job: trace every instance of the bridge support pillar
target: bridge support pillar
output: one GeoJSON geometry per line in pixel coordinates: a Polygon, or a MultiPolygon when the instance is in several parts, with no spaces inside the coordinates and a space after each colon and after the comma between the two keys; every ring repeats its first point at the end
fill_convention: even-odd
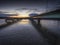
{"type": "Polygon", "coordinates": [[[37,25],[40,26],[41,24],[40,23],[40,19],[37,19],[37,25]]]}
{"type": "Polygon", "coordinates": [[[12,19],[5,19],[5,22],[8,23],[13,23],[15,21],[12,19]]]}

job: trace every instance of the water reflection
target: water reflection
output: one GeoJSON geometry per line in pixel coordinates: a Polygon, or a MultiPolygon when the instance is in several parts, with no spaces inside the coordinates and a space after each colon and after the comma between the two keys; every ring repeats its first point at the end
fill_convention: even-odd
{"type": "Polygon", "coordinates": [[[40,25],[37,25],[37,20],[31,20],[33,19],[30,20],[32,24],[37,30],[37,31],[42,33],[43,37],[45,37],[47,40],[51,45],[55,45],[59,43],[56,42],[60,42],[57,40],[60,40],[59,34],[60,36],[60,27],[59,29],[60,24],[59,26],[60,22],[59,24],[60,21],[56,20],[42,20],[40,21],[40,25]]]}
{"type": "Polygon", "coordinates": [[[0,44],[5,45],[3,44],[8,45],[6,44],[11,45],[9,44],[14,45],[43,45],[43,44],[47,45],[47,43],[41,35],[41,34],[38,33],[36,29],[32,26],[29,20],[21,20],[21,22],[20,21],[17,23],[13,25],[9,26],[6,28],[2,29],[2,31],[0,31],[0,44]],[[20,23],[22,22],[24,22],[24,23],[20,23]],[[25,22],[26,22],[27,23],[25,23],[25,22]],[[45,42],[46,42],[46,43],[45,44],[45,42]]]}
{"type": "Polygon", "coordinates": [[[60,21],[58,20],[41,20],[41,25],[46,28],[49,29],[47,30],[51,32],[59,35],[60,33],[60,21]]]}
{"type": "Polygon", "coordinates": [[[60,24],[60,20],[41,20],[41,23],[42,27],[46,28],[49,35],[49,33],[53,36],[51,37],[50,35],[48,36],[52,38],[49,40],[55,40],[50,42],[53,42],[55,43],[53,44],[55,45],[59,44],[60,45],[60,24]],[[54,42],[54,41],[55,41],[56,42],[54,42]]]}
{"type": "Polygon", "coordinates": [[[5,24],[5,19],[0,19],[0,25],[5,24]]]}
{"type": "MultiPolygon", "coordinates": [[[[18,22],[19,21],[12,23],[6,23],[4,19],[0,21],[1,22],[3,23],[0,23],[0,29],[2,29],[11,25],[18,22]]],[[[20,21],[21,21],[21,20],[20,19],[20,21]]]]}
{"type": "Polygon", "coordinates": [[[25,19],[22,20],[18,23],[23,24],[28,24],[29,22],[29,20],[28,19],[24,20],[25,19]]]}
{"type": "MultiPolygon", "coordinates": [[[[41,36],[42,35],[44,37],[44,39],[46,39],[49,42],[49,44],[51,44],[51,45],[56,45],[56,42],[58,42],[57,39],[59,40],[60,38],[58,39],[55,34],[58,34],[59,35],[60,33],[59,32],[60,32],[60,21],[57,20],[42,20],[40,21],[40,25],[37,24],[38,23],[37,20],[31,19],[30,20],[27,20],[27,19],[25,20],[24,19],[13,25],[10,24],[4,24],[0,26],[0,30],[1,28],[4,28],[4,29],[2,29],[2,31],[0,31],[0,37],[3,37],[3,39],[0,39],[0,40],[3,40],[2,42],[5,42],[6,41],[6,44],[7,42],[9,43],[8,41],[9,41],[9,39],[8,38],[12,38],[10,39],[11,42],[13,38],[13,41],[14,43],[20,44],[20,42],[22,41],[22,44],[24,43],[24,41],[26,41],[26,44],[29,43],[29,45],[33,39],[33,41],[36,41],[36,42],[33,43],[37,43],[36,45],[38,44],[38,42],[40,43],[39,41],[37,42],[37,40],[39,40],[40,38],[39,35],[41,36]],[[4,28],[4,27],[7,27],[7,28],[4,28]],[[9,25],[11,25],[10,27],[9,25]],[[29,39],[32,39],[32,40],[29,39]],[[17,39],[17,42],[16,42],[17,39]],[[33,24],[31,25],[31,24],[33,24]],[[38,32],[40,32],[38,33],[38,32]],[[53,32],[55,32],[53,33],[53,32]],[[5,38],[5,37],[7,37],[5,38]],[[22,37],[24,37],[22,38],[22,37]],[[31,38],[31,37],[33,37],[31,38]],[[25,40],[25,39],[27,39],[25,40]],[[4,36],[4,37],[3,36],[4,36]],[[7,40],[7,41],[6,40],[7,40]],[[15,41],[14,40],[15,40],[15,41]],[[26,41],[27,40],[27,41],[26,41]],[[30,40],[30,41],[29,40],[30,40]],[[19,42],[20,41],[20,42],[19,42]]],[[[12,23],[13,24],[13,23],[12,23]]]]}

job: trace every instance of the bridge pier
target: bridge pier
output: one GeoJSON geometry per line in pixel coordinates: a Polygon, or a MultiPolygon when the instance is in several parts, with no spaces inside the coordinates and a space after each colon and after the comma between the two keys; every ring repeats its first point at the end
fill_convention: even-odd
{"type": "Polygon", "coordinates": [[[40,19],[37,19],[37,25],[40,25],[40,19]]]}
{"type": "Polygon", "coordinates": [[[40,19],[38,17],[37,21],[37,25],[40,26],[41,26],[40,19]]]}
{"type": "Polygon", "coordinates": [[[30,20],[35,22],[38,26],[41,26],[40,19],[39,18],[35,19],[36,18],[30,18],[30,20]],[[37,22],[35,21],[34,20],[34,19],[38,21],[37,22]]]}
{"type": "Polygon", "coordinates": [[[22,19],[16,19],[12,18],[8,18],[4,20],[6,21],[4,22],[9,23],[13,23],[18,21],[22,19]]]}
{"type": "Polygon", "coordinates": [[[14,19],[5,19],[5,22],[8,23],[13,23],[14,21],[14,19]]]}

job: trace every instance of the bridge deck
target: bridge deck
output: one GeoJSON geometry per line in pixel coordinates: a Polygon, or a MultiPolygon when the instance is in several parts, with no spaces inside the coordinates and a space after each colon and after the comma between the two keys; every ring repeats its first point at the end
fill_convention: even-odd
{"type": "Polygon", "coordinates": [[[42,17],[0,17],[0,19],[10,19],[8,18],[15,19],[31,19],[29,18],[37,19],[41,19],[39,20],[43,19],[52,20],[50,19],[56,20],[60,20],[60,18],[56,18],[52,17],[54,18],[50,18],[46,17],[48,18],[44,17],[46,18],[42,17]]]}

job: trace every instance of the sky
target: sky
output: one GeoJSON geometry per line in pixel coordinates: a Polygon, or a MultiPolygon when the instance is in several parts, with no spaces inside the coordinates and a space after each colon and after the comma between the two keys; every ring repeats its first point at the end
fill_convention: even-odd
{"type": "Polygon", "coordinates": [[[13,13],[17,13],[15,12],[20,13],[22,13],[23,12],[24,14],[27,13],[31,12],[29,13],[36,12],[40,13],[53,10],[58,9],[60,8],[60,0],[0,0],[0,14],[1,12],[4,13],[10,13],[8,14],[13,13]]]}

